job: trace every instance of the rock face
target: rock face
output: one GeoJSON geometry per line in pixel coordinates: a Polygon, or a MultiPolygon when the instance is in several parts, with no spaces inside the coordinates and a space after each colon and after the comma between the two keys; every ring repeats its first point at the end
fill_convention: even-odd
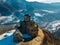
{"type": "Polygon", "coordinates": [[[55,33],[54,31],[54,35],[56,39],[55,39],[57,43],[57,45],[60,45],[60,27],[55,33]]]}
{"type": "Polygon", "coordinates": [[[58,29],[55,33],[54,31],[54,36],[59,39],[60,39],[60,29],[58,29]]]}
{"type": "Polygon", "coordinates": [[[30,41],[26,42],[20,42],[16,45],[56,45],[54,37],[51,33],[46,30],[38,28],[38,35],[30,41]]]}
{"type": "Polygon", "coordinates": [[[10,31],[15,28],[11,27],[5,27],[2,29],[0,29],[0,35],[8,31],[10,31]]]}
{"type": "Polygon", "coordinates": [[[57,45],[54,35],[50,33],[50,32],[44,29],[38,27],[38,25],[37,25],[31,21],[31,24],[30,22],[27,24],[23,23],[25,22],[21,23],[21,27],[20,25],[19,30],[18,32],[21,32],[17,34],[19,35],[21,34],[23,35],[19,36],[16,38],[14,39],[18,39],[18,42],[21,38],[22,42],[21,40],[17,45],[57,45]],[[26,38],[22,36],[25,34],[26,34],[30,36],[32,37],[30,38],[26,38]],[[27,40],[29,41],[26,41],[27,40]]]}

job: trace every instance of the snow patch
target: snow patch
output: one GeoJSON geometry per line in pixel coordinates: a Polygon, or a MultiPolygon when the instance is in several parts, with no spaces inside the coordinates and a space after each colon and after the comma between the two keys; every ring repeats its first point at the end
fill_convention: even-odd
{"type": "Polygon", "coordinates": [[[3,2],[6,2],[8,0],[3,0],[3,2]]]}
{"type": "Polygon", "coordinates": [[[1,35],[0,36],[0,40],[4,39],[12,35],[15,31],[15,28],[14,30],[8,31],[10,33],[5,32],[7,33],[5,33],[1,35]]]}
{"type": "Polygon", "coordinates": [[[57,31],[60,26],[60,20],[57,20],[52,22],[45,28],[48,29],[49,31],[53,31],[51,30],[55,31],[53,32],[57,31]]]}
{"type": "Polygon", "coordinates": [[[49,13],[57,13],[55,11],[47,10],[41,10],[49,13]]]}
{"type": "Polygon", "coordinates": [[[9,17],[5,16],[1,16],[0,19],[1,20],[7,19],[9,17]]]}
{"type": "Polygon", "coordinates": [[[25,1],[32,2],[36,1],[37,2],[48,3],[60,2],[60,0],[27,0],[25,1]]]}
{"type": "Polygon", "coordinates": [[[35,13],[34,12],[35,16],[43,17],[45,14],[35,13]]]}

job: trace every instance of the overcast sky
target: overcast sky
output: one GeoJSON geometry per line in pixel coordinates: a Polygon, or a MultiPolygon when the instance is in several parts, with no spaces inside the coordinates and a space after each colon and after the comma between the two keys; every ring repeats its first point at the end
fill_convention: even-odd
{"type": "Polygon", "coordinates": [[[60,0],[25,0],[31,2],[32,1],[33,2],[34,1],[46,3],[51,3],[56,2],[60,2],[60,0]]]}

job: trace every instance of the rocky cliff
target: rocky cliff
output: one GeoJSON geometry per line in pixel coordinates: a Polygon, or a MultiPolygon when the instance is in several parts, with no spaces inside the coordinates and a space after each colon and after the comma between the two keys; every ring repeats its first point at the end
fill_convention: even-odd
{"type": "Polygon", "coordinates": [[[48,31],[44,29],[38,28],[38,34],[35,38],[28,42],[21,42],[16,45],[60,45],[58,43],[59,41],[55,39],[56,38],[52,35],[54,34],[52,34],[48,31]]]}

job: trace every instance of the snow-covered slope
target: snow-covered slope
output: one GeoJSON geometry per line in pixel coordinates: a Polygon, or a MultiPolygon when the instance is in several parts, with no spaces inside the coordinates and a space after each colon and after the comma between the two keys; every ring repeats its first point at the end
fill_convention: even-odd
{"type": "MultiPolygon", "coordinates": [[[[19,20],[23,20],[23,16],[24,16],[24,14],[28,13],[29,14],[32,16],[32,20],[34,20],[39,25],[39,27],[48,29],[50,31],[50,30],[56,30],[55,28],[59,25],[60,22],[57,23],[57,21],[59,21],[60,20],[60,7],[59,6],[60,6],[60,3],[57,4],[57,3],[51,3],[52,4],[40,3],[40,2],[28,2],[24,0],[18,0],[16,1],[16,0],[9,0],[9,1],[4,1],[4,2],[2,1],[3,3],[0,4],[2,6],[0,7],[0,13],[5,16],[8,16],[8,19],[4,20],[2,24],[7,24],[7,23],[10,23],[11,24],[11,23],[19,22],[19,20]],[[49,25],[54,25],[54,27],[49,25]],[[13,14],[13,16],[11,16],[11,14],[13,14]],[[8,15],[10,15],[9,17],[8,15]],[[54,24],[52,22],[54,22],[54,24]],[[52,27],[52,29],[50,29],[52,27]],[[3,12],[5,12],[3,13],[3,12]],[[13,12],[11,13],[11,12],[13,12]],[[55,22],[56,21],[56,23],[55,22]],[[50,27],[48,28],[48,27],[50,27]],[[57,21],[56,21],[57,20],[57,21]],[[55,25],[56,24],[56,25],[55,25]],[[58,24],[58,25],[57,24],[58,24]],[[57,26],[56,25],[57,25],[57,26]]],[[[0,2],[1,2],[1,1],[0,2]]]]}
{"type": "Polygon", "coordinates": [[[15,16],[12,15],[8,16],[1,16],[0,21],[1,24],[13,23],[18,23],[20,20],[15,16]]]}
{"type": "Polygon", "coordinates": [[[17,30],[13,29],[15,30],[12,30],[2,34],[1,36],[0,34],[0,40],[4,39],[12,35],[13,35],[13,33],[17,30]]]}

